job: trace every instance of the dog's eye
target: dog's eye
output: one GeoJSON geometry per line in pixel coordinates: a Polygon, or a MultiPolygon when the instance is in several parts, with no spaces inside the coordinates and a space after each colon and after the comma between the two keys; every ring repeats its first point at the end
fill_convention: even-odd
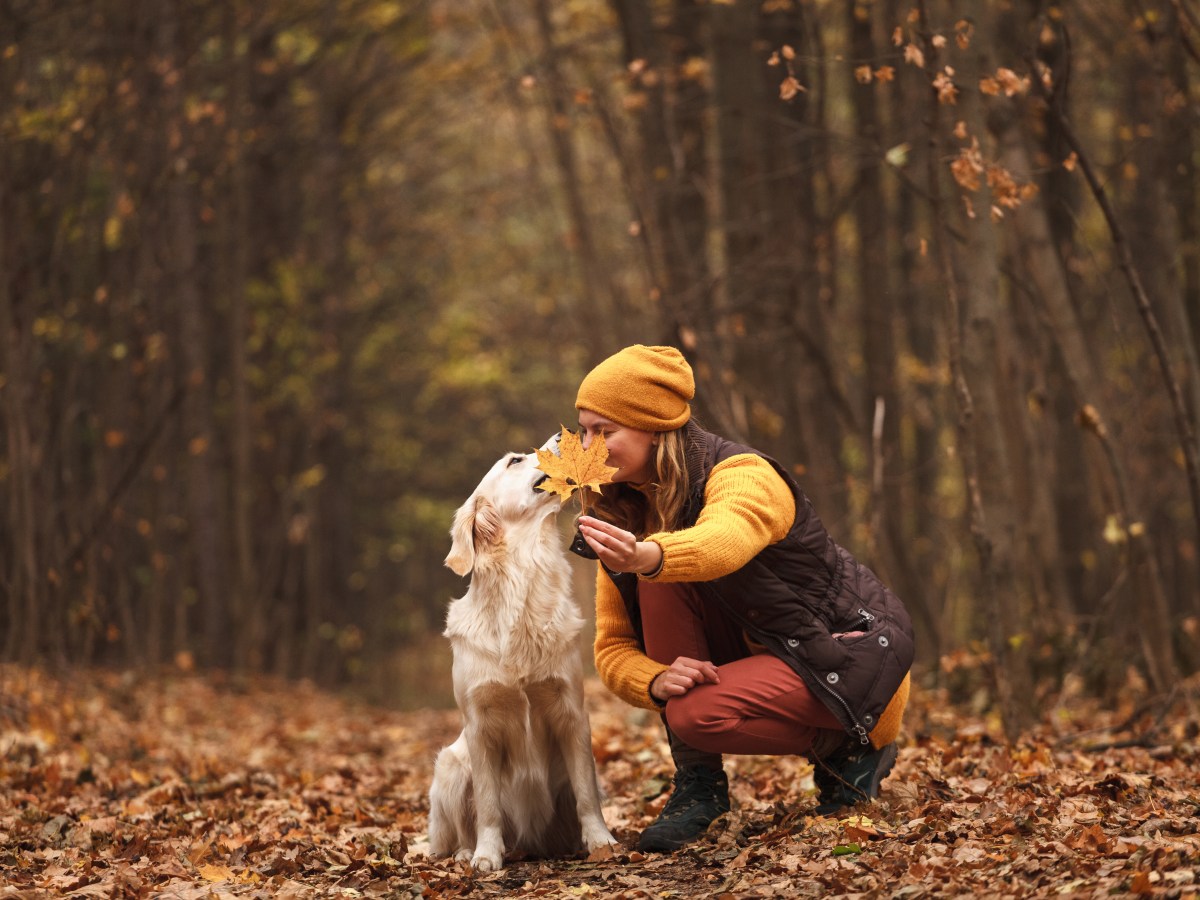
{"type": "Polygon", "coordinates": [[[525,458],[521,455],[517,455],[510,458],[508,464],[508,468],[520,462],[525,458]]]}

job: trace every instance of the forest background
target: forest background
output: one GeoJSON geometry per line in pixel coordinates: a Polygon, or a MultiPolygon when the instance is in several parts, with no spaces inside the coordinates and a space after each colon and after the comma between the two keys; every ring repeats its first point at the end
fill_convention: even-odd
{"type": "MultiPolygon", "coordinates": [[[[531,449],[574,417],[574,389],[590,365],[627,343],[672,343],[685,351],[698,374],[698,417],[712,429],[761,448],[793,469],[833,535],[896,587],[916,620],[921,675],[1018,729],[1035,713],[1030,698],[1165,691],[1200,665],[1195,416],[1200,408],[1200,250],[1197,170],[1199,15],[1190,0],[761,0],[435,0],[423,3],[382,0],[11,0],[0,8],[0,651],[13,662],[223,668],[350,685],[375,699],[409,706],[448,700],[448,661],[438,636],[446,603],[464,588],[442,565],[453,511],[502,451],[531,449]]],[[[579,564],[583,608],[591,573],[579,564]]]]}

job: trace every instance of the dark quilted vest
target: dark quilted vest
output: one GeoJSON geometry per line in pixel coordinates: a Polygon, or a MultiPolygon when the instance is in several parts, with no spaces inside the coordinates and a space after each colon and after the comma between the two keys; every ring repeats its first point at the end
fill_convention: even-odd
{"type": "MultiPolygon", "coordinates": [[[[686,434],[693,491],[683,525],[693,525],[702,509],[707,478],[716,464],[735,455],[751,453],[765,458],[779,473],[794,494],[797,513],[791,529],[783,540],[767,547],[741,569],[713,581],[694,584],[706,599],[716,603],[753,638],[790,666],[851,733],[867,744],[867,736],[913,663],[914,645],[911,620],[903,604],[875,574],[830,538],[805,494],[787,471],[769,457],[688,424],[686,434]],[[832,633],[864,632],[854,638],[834,639],[832,633]]],[[[620,590],[639,640],[642,636],[636,574],[608,573],[620,590]]]]}

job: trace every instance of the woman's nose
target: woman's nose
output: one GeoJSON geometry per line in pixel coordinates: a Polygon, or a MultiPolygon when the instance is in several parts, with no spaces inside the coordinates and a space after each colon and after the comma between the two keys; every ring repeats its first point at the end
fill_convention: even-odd
{"type": "Polygon", "coordinates": [[[582,447],[585,451],[588,449],[592,439],[588,433],[585,432],[581,434],[581,443],[582,447]]]}

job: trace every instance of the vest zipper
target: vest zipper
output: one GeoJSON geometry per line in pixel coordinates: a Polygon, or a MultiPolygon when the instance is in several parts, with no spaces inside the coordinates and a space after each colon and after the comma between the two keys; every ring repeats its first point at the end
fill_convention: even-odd
{"type": "MultiPolygon", "coordinates": [[[[827,685],[823,680],[817,679],[822,686],[830,695],[836,699],[845,711],[848,717],[854,724],[853,732],[857,735],[861,745],[869,745],[868,733],[864,726],[859,722],[843,697],[827,685]]],[[[875,620],[875,616],[863,608],[856,610],[861,617],[850,630],[856,630],[868,625],[875,620]]]]}
{"type": "Polygon", "coordinates": [[[859,630],[868,625],[875,620],[875,616],[862,607],[857,612],[861,618],[845,629],[847,632],[859,630]]]}
{"type": "Polygon", "coordinates": [[[817,677],[811,668],[806,665],[806,669],[817,683],[832,697],[840,704],[850,721],[854,723],[853,732],[857,735],[860,745],[866,745],[870,743],[868,733],[864,726],[858,721],[848,704],[842,696],[826,684],[824,680],[817,677]]]}

